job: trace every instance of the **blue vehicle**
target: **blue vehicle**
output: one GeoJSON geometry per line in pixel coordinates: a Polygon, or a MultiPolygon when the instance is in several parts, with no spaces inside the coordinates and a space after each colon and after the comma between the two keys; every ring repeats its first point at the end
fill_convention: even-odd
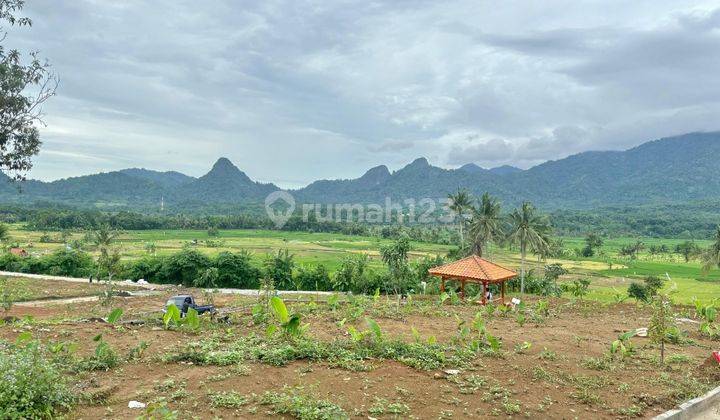
{"type": "Polygon", "coordinates": [[[164,311],[166,311],[169,306],[174,304],[180,311],[181,316],[185,316],[189,308],[193,308],[200,316],[204,313],[208,313],[213,314],[216,312],[216,308],[212,305],[197,305],[192,295],[178,295],[172,297],[166,302],[166,306],[164,311]]]}

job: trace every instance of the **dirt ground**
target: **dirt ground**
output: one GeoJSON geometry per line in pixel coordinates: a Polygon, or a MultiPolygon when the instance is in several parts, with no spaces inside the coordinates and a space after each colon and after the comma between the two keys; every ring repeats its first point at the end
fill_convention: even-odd
{"type": "MultiPolygon", "coordinates": [[[[521,327],[513,315],[486,317],[488,331],[502,340],[503,357],[477,356],[456,374],[446,374],[447,368],[422,371],[391,360],[371,360],[372,371],[355,371],[334,367],[325,362],[296,361],[282,367],[252,362],[239,366],[199,366],[188,362],[165,363],[160,356],[176,351],[187,343],[201,339],[206,334],[164,330],[158,320],[166,298],[179,291],[170,289],[157,296],[117,297],[110,308],[95,301],[37,307],[14,306],[5,316],[34,318],[33,322],[14,322],[0,326],[0,339],[12,341],[25,330],[43,342],[76,342],[78,358],[92,354],[98,333],[123,357],[144,341],[149,346],[140,360],[126,361],[111,370],[85,372],[69,376],[74,390],[88,397],[68,414],[71,419],[135,418],[144,411],[127,408],[130,400],[146,402],[163,397],[169,408],[178,411],[180,417],[277,418],[269,406],[258,403],[257,397],[268,391],[280,392],[290,388],[318,399],[330,400],[355,418],[461,418],[514,417],[580,419],[593,418],[652,417],[672,407],[678,394],[704,391],[686,377],[702,380],[706,387],[720,384],[716,366],[702,365],[719,344],[699,334],[696,323],[678,324],[687,333],[685,345],[668,344],[667,355],[672,360],[663,367],[658,362],[658,347],[641,337],[632,338],[636,353],[623,361],[609,362],[598,369],[590,358],[604,359],[612,342],[623,332],[648,325],[649,311],[632,304],[607,305],[559,300],[550,300],[551,315],[539,323],[527,322],[521,327]],[[232,390],[249,398],[236,408],[212,407],[210,394],[232,390]],[[115,326],[95,320],[116,307],[124,308],[123,323],[115,326]]],[[[432,336],[440,343],[451,343],[457,335],[457,318],[470,322],[481,307],[470,304],[451,306],[428,302],[404,313],[369,311],[386,336],[412,342],[415,329],[424,340],[432,336]]],[[[348,337],[347,325],[364,328],[363,317],[343,323],[343,309],[330,310],[320,302],[312,312],[304,304],[287,299],[289,307],[305,313],[301,321],[310,325],[306,334],[324,341],[348,337]]],[[[255,298],[222,295],[213,297],[218,308],[234,308],[231,323],[211,328],[237,335],[264,334],[264,327],[253,325],[251,311],[255,298]]],[[[46,282],[47,296],[61,296],[63,292],[46,282]]],[[[182,290],[195,294],[200,301],[206,300],[198,290],[182,290]]],[[[529,306],[538,298],[528,298],[529,306]]]]}

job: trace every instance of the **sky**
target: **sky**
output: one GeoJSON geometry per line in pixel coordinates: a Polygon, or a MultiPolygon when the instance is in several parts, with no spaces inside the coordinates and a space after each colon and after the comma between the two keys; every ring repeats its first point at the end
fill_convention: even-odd
{"type": "Polygon", "coordinates": [[[435,166],[451,168],[471,162],[487,168],[507,164],[524,168],[588,150],[623,150],[653,139],[690,132],[720,130],[720,6],[717,1],[612,0],[504,1],[347,1],[123,0],[28,0],[24,12],[34,20],[32,28],[11,28],[3,46],[24,51],[36,50],[51,63],[60,83],[56,94],[44,107],[43,145],[30,178],[49,180],[132,167],[179,171],[196,177],[206,173],[218,157],[227,157],[253,179],[286,187],[299,187],[318,179],[357,178],[372,166],[384,164],[394,171],[423,155],[435,166]]]}

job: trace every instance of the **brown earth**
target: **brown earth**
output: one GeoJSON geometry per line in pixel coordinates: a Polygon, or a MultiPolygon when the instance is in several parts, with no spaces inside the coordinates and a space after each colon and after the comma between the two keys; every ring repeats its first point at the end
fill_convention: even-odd
{"type": "MultiPolygon", "coordinates": [[[[107,372],[88,372],[70,377],[76,391],[96,396],[100,402],[79,404],[68,416],[72,418],[134,418],[143,412],[127,408],[129,400],[147,401],[165,396],[171,409],[179,411],[180,417],[263,418],[277,417],[253,399],[238,409],[212,408],[208,393],[233,390],[246,396],[261,395],[266,391],[282,391],[284,387],[302,387],[300,392],[337,403],[353,418],[480,418],[494,416],[508,417],[517,403],[520,411],[510,416],[538,418],[618,418],[637,414],[648,418],[674,406],[676,397],[687,390],[686,374],[720,384],[720,379],[711,365],[702,365],[718,343],[698,334],[696,324],[679,324],[693,343],[667,346],[667,355],[685,355],[664,367],[658,364],[658,349],[645,338],[632,338],[637,353],[623,362],[614,362],[599,370],[588,368],[587,358],[603,358],[612,342],[622,332],[647,325],[649,312],[632,304],[604,305],[553,300],[550,305],[555,315],[538,324],[528,321],[521,327],[513,316],[486,318],[489,333],[502,338],[504,357],[478,356],[469,367],[463,367],[458,375],[448,375],[441,370],[419,371],[394,361],[371,360],[374,370],[359,373],[303,360],[281,367],[247,362],[248,371],[239,373],[232,368],[161,362],[158,357],[204,335],[160,329],[159,312],[168,296],[178,291],[164,291],[162,296],[117,298],[112,306],[125,308],[124,320],[146,320],[146,324],[117,326],[81,320],[108,315],[109,308],[93,302],[35,308],[15,306],[8,314],[19,318],[31,314],[36,322],[0,325],[0,339],[12,340],[25,330],[44,342],[70,341],[78,344],[77,357],[92,354],[95,344],[91,339],[99,334],[123,357],[143,340],[150,345],[140,361],[126,362],[107,372]],[[407,406],[410,413],[381,415],[371,408],[396,402],[407,406]],[[484,382],[473,391],[466,383],[479,377],[484,382]],[[515,350],[525,342],[532,344],[528,350],[515,350]]],[[[364,313],[377,321],[386,336],[412,340],[414,327],[424,339],[433,335],[441,343],[451,343],[457,332],[455,315],[469,323],[480,307],[473,305],[451,306],[421,305],[405,314],[390,310],[392,303],[375,305],[364,313]]],[[[325,341],[347,336],[349,321],[342,327],[337,323],[349,313],[341,307],[335,311],[317,310],[302,317],[309,325],[308,334],[325,341]]],[[[244,335],[252,332],[263,334],[263,328],[252,325],[249,311],[256,299],[224,295],[214,297],[217,306],[238,308],[231,325],[216,325],[213,329],[244,335]]],[[[307,305],[290,303],[290,309],[307,310],[307,305]]],[[[352,325],[365,329],[362,315],[352,325]]]]}

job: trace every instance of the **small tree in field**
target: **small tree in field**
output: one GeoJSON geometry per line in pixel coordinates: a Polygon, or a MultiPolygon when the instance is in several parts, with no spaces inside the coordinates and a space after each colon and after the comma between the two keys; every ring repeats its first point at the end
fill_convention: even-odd
{"type": "Polygon", "coordinates": [[[410,243],[407,237],[402,237],[393,244],[385,245],[380,248],[380,253],[382,261],[387,265],[390,276],[390,286],[399,299],[401,293],[405,292],[409,284],[409,278],[411,273],[408,264],[408,254],[411,249],[410,243]]]}
{"type": "Polygon", "coordinates": [[[648,329],[648,335],[652,342],[660,345],[660,355],[661,363],[664,364],[665,342],[668,341],[668,336],[676,329],[675,320],[673,315],[671,299],[664,295],[656,295],[653,299],[651,305],[653,311],[648,329]]]}

